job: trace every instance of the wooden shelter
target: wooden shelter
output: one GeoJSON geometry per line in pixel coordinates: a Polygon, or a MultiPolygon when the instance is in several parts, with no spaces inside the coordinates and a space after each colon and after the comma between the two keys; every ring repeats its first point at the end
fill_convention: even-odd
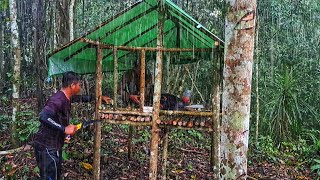
{"type": "MultiPolygon", "coordinates": [[[[151,132],[152,136],[150,150],[151,148],[149,176],[150,179],[156,179],[157,173],[157,165],[159,133],[160,129],[169,126],[188,129],[193,128],[218,133],[219,123],[220,101],[219,97],[220,73],[220,66],[214,71],[215,83],[215,93],[212,100],[214,105],[210,111],[203,112],[195,111],[168,111],[160,110],[160,100],[162,80],[162,75],[163,57],[175,52],[175,59],[171,63],[182,64],[189,63],[200,60],[214,61],[218,64],[221,63],[221,56],[223,49],[223,41],[213,34],[169,0],[158,1],[156,0],[141,0],[129,8],[99,25],[93,30],[67,44],[61,48],[56,50],[49,55],[49,76],[57,75],[67,71],[73,71],[80,74],[95,73],[96,78],[95,89],[96,98],[95,119],[105,119],[104,123],[116,124],[143,125],[152,127],[151,132]],[[136,53],[140,54],[141,67],[140,96],[140,105],[139,109],[123,109],[118,107],[117,100],[117,93],[118,71],[126,70],[132,68],[133,61],[136,53]],[[152,111],[144,112],[145,76],[145,71],[146,61],[151,61],[155,59],[154,84],[153,105],[152,111]],[[104,109],[101,104],[103,72],[113,72],[113,76],[114,80],[113,107],[104,109]],[[185,125],[177,125],[179,122],[174,125],[174,120],[169,117],[175,115],[186,117],[191,116],[198,119],[199,124],[195,126],[188,125],[188,121],[185,125]]],[[[94,163],[94,179],[100,179],[100,158],[101,136],[101,124],[98,122],[95,128],[94,163]]],[[[218,156],[217,151],[212,150],[212,165],[217,162],[218,156]]],[[[219,143],[219,138],[214,138],[213,144],[219,143]]]]}

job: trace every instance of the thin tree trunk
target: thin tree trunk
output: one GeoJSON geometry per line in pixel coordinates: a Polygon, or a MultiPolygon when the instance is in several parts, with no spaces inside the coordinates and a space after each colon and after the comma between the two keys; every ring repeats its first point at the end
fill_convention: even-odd
{"type": "Polygon", "coordinates": [[[252,68],[253,61],[254,41],[255,24],[256,0],[227,0],[228,11],[226,15],[225,44],[224,75],[222,112],[223,114],[221,128],[221,164],[220,179],[246,179],[247,175],[247,158],[249,131],[250,106],[251,94],[252,68]]]}
{"type": "Polygon", "coordinates": [[[19,100],[18,102],[20,90],[19,92],[20,86],[20,76],[21,56],[21,52],[19,38],[19,34],[17,22],[17,12],[16,1],[14,0],[9,0],[10,17],[11,23],[11,40],[13,56],[14,65],[13,70],[13,79],[12,108],[13,108],[12,113],[12,126],[11,130],[12,138],[12,143],[15,148],[17,146],[17,142],[16,137],[14,137],[16,133],[16,122],[17,114],[19,107],[19,100]]]}
{"type": "MultiPolygon", "coordinates": [[[[182,78],[177,77],[181,80],[180,83],[180,84],[177,90],[174,90],[174,92],[177,92],[180,96],[183,92],[183,86],[185,83],[184,84],[187,75],[188,74],[184,72],[182,76],[182,78]]],[[[183,72],[183,69],[180,70],[183,72]]]]}
{"type": "Polygon", "coordinates": [[[182,70],[182,67],[180,66],[178,67],[174,67],[172,74],[176,74],[173,84],[173,85],[170,86],[169,90],[170,88],[170,91],[169,92],[173,94],[173,93],[177,91],[176,90],[178,82],[178,81],[181,77],[180,74],[182,70]],[[172,86],[172,89],[171,87],[172,86]]]}
{"type": "MultiPolygon", "coordinates": [[[[255,68],[256,78],[256,124],[255,141],[256,145],[258,144],[259,130],[259,121],[260,115],[259,110],[260,106],[259,101],[259,56],[260,50],[261,49],[257,48],[255,68]]],[[[259,34],[259,22],[257,17],[256,35],[256,39],[255,40],[256,44],[258,44],[259,34]]]]}
{"type": "Polygon", "coordinates": [[[173,76],[170,76],[170,67],[171,55],[169,52],[167,56],[166,56],[167,58],[164,70],[165,87],[163,88],[165,88],[165,92],[169,92],[169,86],[171,78],[169,78],[173,76]]]}
{"type": "Polygon", "coordinates": [[[74,38],[74,12],[75,0],[70,0],[69,11],[69,26],[70,32],[69,37],[70,35],[70,40],[71,42],[74,38]]]}
{"type": "Polygon", "coordinates": [[[214,175],[213,179],[219,180],[220,168],[220,152],[221,148],[220,139],[221,134],[220,123],[220,107],[221,99],[220,95],[221,83],[221,72],[220,57],[222,53],[218,52],[217,59],[215,59],[219,62],[216,64],[217,66],[214,73],[213,92],[212,102],[213,108],[213,116],[212,127],[213,127],[211,148],[211,166],[214,173],[214,175]]]}
{"type": "Polygon", "coordinates": [[[257,57],[256,66],[255,64],[256,69],[255,67],[256,75],[256,124],[255,141],[256,145],[258,144],[259,130],[259,123],[260,119],[259,121],[260,115],[259,110],[260,106],[259,101],[259,61],[257,57]]]}
{"type": "Polygon", "coordinates": [[[0,94],[2,93],[4,84],[4,78],[5,80],[4,75],[5,75],[4,68],[4,62],[5,64],[4,57],[4,31],[5,27],[3,21],[4,23],[4,19],[5,11],[2,12],[4,13],[0,13],[0,23],[1,21],[0,26],[0,94]]]}

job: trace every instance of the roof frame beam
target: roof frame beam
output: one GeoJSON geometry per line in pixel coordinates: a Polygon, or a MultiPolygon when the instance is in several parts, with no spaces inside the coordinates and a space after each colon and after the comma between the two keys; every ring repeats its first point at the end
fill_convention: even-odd
{"type": "Polygon", "coordinates": [[[84,38],[82,38],[81,41],[84,42],[89,43],[93,45],[100,46],[101,48],[108,49],[112,49],[116,46],[118,50],[133,51],[140,51],[143,49],[147,51],[154,51],[173,52],[212,52],[212,48],[167,48],[149,47],[135,47],[121,46],[107,45],[98,41],[94,41],[90,39],[84,38]]]}

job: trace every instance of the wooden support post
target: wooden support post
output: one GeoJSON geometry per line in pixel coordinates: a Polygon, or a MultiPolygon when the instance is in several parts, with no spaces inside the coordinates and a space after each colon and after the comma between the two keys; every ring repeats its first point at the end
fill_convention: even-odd
{"type": "MultiPolygon", "coordinates": [[[[96,83],[95,81],[96,97],[95,115],[95,119],[98,120],[100,119],[99,113],[99,109],[101,109],[102,91],[102,50],[98,45],[97,47],[97,52],[96,71],[96,83]]],[[[94,180],[99,180],[100,178],[100,165],[101,137],[101,122],[97,123],[96,122],[95,129],[94,148],[94,160],[93,164],[94,176],[94,180]]]]}
{"type": "Polygon", "coordinates": [[[162,72],[163,52],[159,49],[163,47],[163,42],[164,20],[164,4],[163,0],[158,0],[159,4],[158,25],[157,44],[157,48],[159,48],[156,54],[156,58],[155,79],[154,93],[153,100],[153,106],[152,125],[151,136],[152,134],[151,141],[150,162],[149,175],[149,179],[152,180],[156,180],[157,178],[157,168],[158,156],[159,134],[160,130],[158,125],[156,122],[157,119],[159,119],[160,103],[161,90],[162,76],[162,72]]]}
{"type": "Polygon", "coordinates": [[[162,169],[162,180],[166,180],[166,174],[167,164],[168,152],[168,148],[169,138],[168,140],[169,134],[169,130],[166,126],[164,129],[163,145],[163,149],[162,162],[163,162],[162,169]]]}
{"type": "Polygon", "coordinates": [[[132,156],[132,148],[133,150],[132,145],[133,131],[133,126],[129,125],[129,130],[128,145],[128,159],[130,160],[132,156]]]}
{"type": "Polygon", "coordinates": [[[113,100],[113,104],[114,110],[117,110],[117,101],[118,91],[117,93],[118,87],[118,51],[116,47],[115,46],[113,50],[114,56],[114,70],[113,74],[114,78],[114,88],[113,97],[114,95],[113,100]]]}
{"type": "Polygon", "coordinates": [[[141,61],[140,68],[141,66],[140,71],[141,69],[140,74],[141,72],[140,77],[140,106],[139,104],[140,108],[140,111],[142,114],[144,105],[145,97],[145,68],[146,70],[145,63],[145,51],[143,48],[141,51],[141,61]]]}

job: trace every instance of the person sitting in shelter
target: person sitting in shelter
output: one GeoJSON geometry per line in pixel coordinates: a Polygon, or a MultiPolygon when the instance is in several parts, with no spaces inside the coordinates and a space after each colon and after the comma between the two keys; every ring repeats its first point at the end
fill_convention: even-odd
{"type": "MultiPolygon", "coordinates": [[[[118,92],[121,97],[123,106],[128,106],[132,105],[137,106],[140,104],[140,82],[141,68],[140,61],[139,59],[134,62],[134,68],[127,71],[123,74],[122,78],[118,87],[118,92]]],[[[185,106],[190,105],[191,90],[187,90],[183,95],[181,99],[175,95],[167,93],[162,93],[160,101],[160,109],[165,110],[183,110],[185,106]]],[[[150,72],[146,66],[145,71],[145,105],[152,105],[153,97],[153,91],[152,76],[150,72]]]]}
{"type": "MultiPolygon", "coordinates": [[[[126,106],[132,105],[137,106],[140,104],[140,82],[141,68],[141,64],[139,59],[137,59],[134,64],[134,68],[129,70],[124,73],[120,82],[119,83],[118,88],[118,92],[121,97],[123,105],[126,106]]],[[[152,100],[152,94],[151,90],[152,84],[152,76],[150,72],[146,67],[145,70],[145,99],[146,105],[150,105],[152,100]]]]}
{"type": "Polygon", "coordinates": [[[160,109],[165,110],[184,110],[186,106],[190,104],[191,91],[190,90],[186,90],[183,94],[184,95],[180,98],[176,96],[169,93],[163,93],[161,94],[160,105],[160,109]]]}

